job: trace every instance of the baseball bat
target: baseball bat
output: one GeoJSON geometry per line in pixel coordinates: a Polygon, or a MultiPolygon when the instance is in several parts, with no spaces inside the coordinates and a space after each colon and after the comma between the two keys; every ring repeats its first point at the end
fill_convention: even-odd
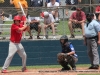
{"type": "Polygon", "coordinates": [[[18,2],[19,5],[24,16],[26,17],[26,15],[22,6],[20,2],[18,2]]]}
{"type": "MultiPolygon", "coordinates": [[[[26,15],[22,6],[20,2],[18,2],[19,5],[22,12],[25,17],[26,17],[26,15]]],[[[25,31],[23,34],[23,38],[25,39],[26,38],[25,35],[25,31]]]]}

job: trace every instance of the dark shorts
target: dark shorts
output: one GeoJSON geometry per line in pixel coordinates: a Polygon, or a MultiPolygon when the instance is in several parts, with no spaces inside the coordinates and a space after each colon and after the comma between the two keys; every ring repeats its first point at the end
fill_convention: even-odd
{"type": "Polygon", "coordinates": [[[74,28],[78,28],[82,29],[81,24],[75,24],[73,23],[72,27],[74,28]]]}
{"type": "Polygon", "coordinates": [[[35,29],[37,31],[38,31],[38,27],[39,23],[31,23],[30,26],[30,30],[35,29]]]}

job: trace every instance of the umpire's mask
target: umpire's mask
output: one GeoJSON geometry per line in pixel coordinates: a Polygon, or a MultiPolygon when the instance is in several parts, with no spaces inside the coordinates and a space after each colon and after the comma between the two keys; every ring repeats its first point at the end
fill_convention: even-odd
{"type": "Polygon", "coordinates": [[[66,35],[62,35],[64,36],[61,36],[60,41],[61,45],[64,45],[67,41],[68,43],[68,37],[66,35]]]}
{"type": "Polygon", "coordinates": [[[86,16],[86,18],[89,23],[93,20],[94,16],[94,14],[92,13],[88,13],[86,16]]]}

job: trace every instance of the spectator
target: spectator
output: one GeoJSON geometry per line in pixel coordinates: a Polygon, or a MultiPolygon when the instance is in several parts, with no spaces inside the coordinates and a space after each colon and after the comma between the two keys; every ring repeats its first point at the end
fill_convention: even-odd
{"type": "Polygon", "coordinates": [[[51,7],[56,8],[54,10],[50,11],[50,14],[51,12],[54,17],[56,22],[59,22],[58,15],[58,9],[57,8],[59,5],[58,1],[57,3],[56,0],[49,0],[52,2],[47,3],[47,7],[51,7]]]}
{"type": "Polygon", "coordinates": [[[31,32],[32,29],[34,29],[38,32],[37,35],[37,39],[42,39],[38,36],[40,36],[41,28],[39,17],[34,17],[36,18],[32,18],[30,24],[30,26],[28,28],[28,32],[30,36],[29,39],[33,39],[31,32]]]}
{"type": "MultiPolygon", "coordinates": [[[[95,9],[95,13],[100,13],[100,6],[99,4],[95,9]]],[[[99,3],[100,4],[100,0],[99,3]]]]}
{"type": "MultiPolygon", "coordinates": [[[[69,5],[76,5],[82,1],[80,0],[65,0],[66,6],[69,5]]],[[[72,9],[70,10],[76,10],[76,7],[69,7],[67,7],[72,9]]],[[[68,15],[68,8],[66,11],[66,15],[68,15]]],[[[69,11],[69,13],[70,13],[70,12],[69,11]]]]}
{"type": "Polygon", "coordinates": [[[43,5],[43,0],[31,0],[31,7],[42,7],[43,5]]]}
{"type": "Polygon", "coordinates": [[[100,13],[97,13],[96,15],[96,19],[99,24],[100,24],[100,13]]]}
{"type": "Polygon", "coordinates": [[[10,0],[10,4],[14,4],[15,7],[18,11],[20,8],[20,7],[18,3],[19,1],[21,3],[22,7],[25,8],[25,9],[24,8],[25,12],[27,16],[27,11],[28,5],[26,0],[10,0]]]}
{"type": "Polygon", "coordinates": [[[82,1],[80,0],[65,0],[66,5],[76,5],[80,2],[82,1]]]}
{"type": "MultiPolygon", "coordinates": [[[[0,24],[3,24],[4,16],[4,12],[1,8],[0,10],[0,24]]],[[[3,30],[2,29],[2,25],[0,25],[0,33],[1,35],[3,30]]]]}
{"type": "Polygon", "coordinates": [[[53,34],[53,39],[56,39],[55,35],[55,31],[54,24],[55,21],[51,13],[50,15],[48,12],[44,12],[44,24],[43,29],[44,35],[43,39],[46,39],[46,30],[49,26],[52,30],[53,34]]]}
{"type": "Polygon", "coordinates": [[[98,45],[100,45],[100,24],[95,20],[94,19],[94,14],[92,13],[88,13],[86,16],[87,22],[84,26],[84,32],[85,30],[84,34],[85,33],[84,39],[84,43],[87,47],[88,50],[87,51],[88,55],[90,59],[91,67],[90,65],[89,69],[99,69],[99,56],[98,49],[98,45]]]}
{"type": "Polygon", "coordinates": [[[73,27],[77,27],[82,28],[82,35],[84,35],[84,31],[83,27],[84,29],[84,25],[86,18],[85,13],[79,8],[77,8],[75,12],[74,11],[70,17],[69,21],[68,22],[69,29],[71,34],[70,38],[75,38],[75,36],[73,32],[73,27]]]}
{"type": "MultiPolygon", "coordinates": [[[[49,1],[51,0],[46,0],[45,5],[47,8],[47,3],[51,2],[49,1]]],[[[61,5],[61,4],[60,0],[56,0],[57,3],[58,1],[59,5],[61,5]]]]}

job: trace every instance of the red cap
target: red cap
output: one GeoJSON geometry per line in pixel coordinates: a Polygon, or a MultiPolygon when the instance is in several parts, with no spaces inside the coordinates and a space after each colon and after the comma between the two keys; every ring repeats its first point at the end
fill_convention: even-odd
{"type": "Polygon", "coordinates": [[[43,17],[44,17],[44,12],[40,13],[40,16],[43,17]]]}
{"type": "Polygon", "coordinates": [[[20,16],[16,16],[15,15],[14,20],[21,20],[20,16]]]}

